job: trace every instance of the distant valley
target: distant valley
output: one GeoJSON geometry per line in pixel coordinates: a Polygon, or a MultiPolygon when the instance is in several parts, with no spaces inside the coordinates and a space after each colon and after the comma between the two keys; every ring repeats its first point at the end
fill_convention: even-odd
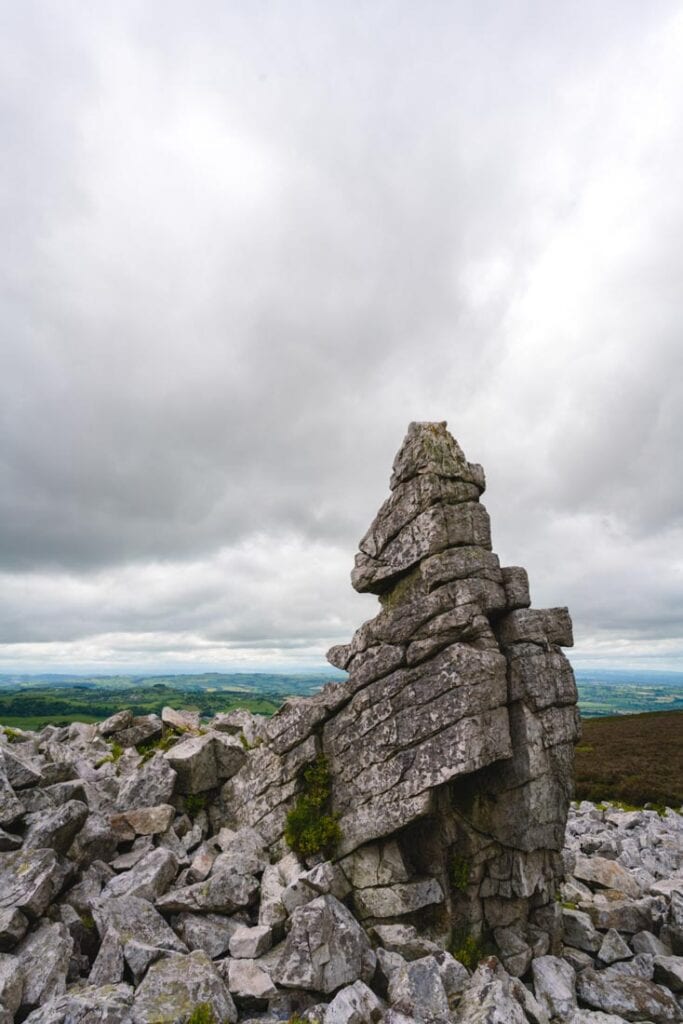
{"type": "MultiPolygon", "coordinates": [[[[287,696],[307,696],[326,683],[344,680],[344,674],[329,667],[318,672],[290,674],[256,672],[250,673],[213,673],[146,676],[142,675],[84,676],[72,674],[0,675],[0,724],[36,730],[47,724],[64,724],[73,721],[98,721],[123,708],[131,708],[135,714],[159,713],[164,705],[197,710],[205,716],[243,706],[256,713],[273,714],[287,696]]],[[[683,710],[683,673],[577,669],[576,674],[581,712],[585,718],[659,711],[683,710]]]]}

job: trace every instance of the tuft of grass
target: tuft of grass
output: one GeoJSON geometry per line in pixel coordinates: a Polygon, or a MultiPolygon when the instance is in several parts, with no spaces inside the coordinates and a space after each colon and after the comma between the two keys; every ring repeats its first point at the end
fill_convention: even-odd
{"type": "Polygon", "coordinates": [[[331,792],[331,785],[329,769],[325,756],[320,755],[303,770],[303,792],[287,815],[285,830],[285,840],[294,852],[307,856],[321,852],[328,855],[332,853],[339,842],[341,835],[337,817],[326,812],[331,792]]]}
{"type": "Polygon", "coordinates": [[[449,950],[453,956],[457,960],[470,971],[474,971],[481,960],[495,952],[491,944],[483,939],[460,929],[453,931],[449,950]]]}
{"type": "Polygon", "coordinates": [[[192,819],[201,811],[205,809],[207,801],[206,795],[202,794],[191,794],[185,797],[184,802],[185,811],[192,819]]]}
{"type": "Polygon", "coordinates": [[[107,763],[116,763],[120,759],[124,752],[124,748],[116,741],[112,741],[110,745],[110,752],[97,761],[95,767],[98,768],[107,763]]]}
{"type": "Polygon", "coordinates": [[[202,1002],[196,1006],[190,1015],[187,1019],[187,1024],[218,1024],[212,1006],[206,1002],[202,1002]]]}
{"type": "Polygon", "coordinates": [[[451,884],[454,890],[459,891],[463,891],[468,887],[471,868],[471,859],[455,853],[451,858],[449,872],[451,884]]]}
{"type": "Polygon", "coordinates": [[[22,741],[23,735],[21,731],[13,728],[9,726],[5,726],[3,731],[9,743],[14,743],[22,741]]]}
{"type": "Polygon", "coordinates": [[[146,763],[158,751],[168,751],[177,741],[180,734],[174,730],[170,730],[158,738],[146,741],[137,745],[136,750],[142,757],[142,763],[146,763]]]}

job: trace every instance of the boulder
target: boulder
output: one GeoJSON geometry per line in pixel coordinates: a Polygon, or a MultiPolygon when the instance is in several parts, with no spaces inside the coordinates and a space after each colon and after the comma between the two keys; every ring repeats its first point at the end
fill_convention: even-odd
{"type": "Polygon", "coordinates": [[[22,912],[15,907],[8,907],[10,908],[0,909],[0,951],[5,952],[12,949],[23,937],[27,930],[29,925],[28,920],[22,912]]]}
{"type": "Polygon", "coordinates": [[[225,870],[212,873],[206,881],[187,886],[183,886],[170,891],[156,901],[156,906],[165,912],[208,912],[229,914],[251,905],[257,897],[259,885],[253,876],[240,874],[231,870],[225,870]]]}
{"type": "Polygon", "coordinates": [[[366,935],[348,909],[333,896],[328,894],[317,898],[304,906],[296,908],[291,919],[291,927],[283,949],[272,973],[273,980],[279,985],[326,993],[330,993],[359,979],[367,982],[371,981],[375,969],[376,959],[366,935]]]}
{"type": "Polygon", "coordinates": [[[268,973],[255,959],[229,959],[218,965],[222,975],[226,980],[231,994],[239,1005],[261,1004],[277,994],[277,990],[268,973]]]}
{"type": "Polygon", "coordinates": [[[559,1017],[570,1017],[577,1006],[575,986],[576,977],[574,969],[564,959],[553,956],[543,956],[533,960],[531,965],[535,996],[538,1001],[550,1018],[559,1017]]]}
{"type": "Polygon", "coordinates": [[[241,922],[219,914],[198,914],[185,912],[178,915],[173,924],[174,929],[190,950],[203,950],[213,959],[222,956],[228,951],[231,937],[238,928],[242,927],[241,922]]]}
{"type": "Polygon", "coordinates": [[[680,1009],[675,999],[667,989],[650,981],[641,978],[625,975],[620,976],[613,973],[599,972],[589,968],[577,975],[577,993],[580,999],[590,1007],[617,1015],[628,1021],[650,1021],[654,1024],[672,1024],[680,1019],[680,1009]]]}
{"type": "Polygon", "coordinates": [[[74,839],[86,821],[89,811],[86,804],[77,800],[70,800],[50,813],[41,812],[27,816],[27,828],[24,839],[24,849],[51,849],[62,855],[66,854],[74,839]]]}
{"type": "Polygon", "coordinates": [[[0,854],[0,910],[17,910],[33,920],[41,917],[60,890],[67,876],[67,870],[59,860],[55,852],[48,849],[23,849],[18,851],[0,854]]]}
{"type": "Polygon", "coordinates": [[[341,989],[331,1001],[326,1010],[324,1020],[325,1024],[369,1024],[380,1020],[382,1015],[382,1004],[372,990],[363,982],[359,980],[352,984],[341,989]]]}
{"type": "Polygon", "coordinates": [[[18,962],[18,969],[24,980],[22,998],[22,1008],[31,1009],[41,1005],[55,996],[61,995],[65,991],[70,958],[73,950],[73,941],[64,924],[42,921],[33,932],[29,933],[16,948],[15,955],[18,962]]]}
{"type": "Polygon", "coordinates": [[[177,859],[170,850],[161,847],[152,850],[144,856],[130,869],[109,880],[102,893],[103,898],[134,896],[153,901],[164,893],[175,879],[178,869],[177,859]]]}
{"type": "Polygon", "coordinates": [[[250,927],[246,926],[240,926],[234,932],[230,940],[229,947],[230,955],[235,958],[255,959],[268,951],[272,944],[272,932],[270,928],[265,926],[250,927]]]}
{"type": "Polygon", "coordinates": [[[71,989],[65,994],[54,998],[38,1009],[34,1010],[25,1020],[31,1024],[130,1024],[130,1009],[133,999],[133,988],[126,984],[98,986],[89,985],[75,989],[71,989]]]}
{"type": "Polygon", "coordinates": [[[207,955],[200,950],[186,955],[172,955],[153,964],[136,990],[131,1015],[133,1024],[176,1024],[187,1019],[200,1004],[208,1004],[216,1021],[234,1024],[237,1020],[237,1010],[227,987],[207,955]]]}

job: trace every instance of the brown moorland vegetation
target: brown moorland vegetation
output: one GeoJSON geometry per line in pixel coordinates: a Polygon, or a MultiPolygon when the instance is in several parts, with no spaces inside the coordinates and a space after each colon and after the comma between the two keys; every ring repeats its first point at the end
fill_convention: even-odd
{"type": "Polygon", "coordinates": [[[576,750],[576,798],[594,801],[615,800],[636,806],[651,803],[678,808],[683,802],[683,711],[673,711],[583,719],[583,736],[576,750]]]}

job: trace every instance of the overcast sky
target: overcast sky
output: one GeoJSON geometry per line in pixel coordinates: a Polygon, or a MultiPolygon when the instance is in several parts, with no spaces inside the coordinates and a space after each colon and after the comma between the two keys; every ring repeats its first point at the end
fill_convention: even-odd
{"type": "Polygon", "coordinates": [[[528,566],[535,606],[568,604],[575,623],[574,665],[683,669],[683,11],[679,2],[629,0],[508,2],[256,0],[0,1],[0,422],[0,671],[319,667],[329,644],[344,641],[376,609],[376,598],[354,594],[348,578],[357,544],[388,491],[391,462],[411,419],[446,420],[468,456],[486,468],[494,547],[504,563],[528,566]]]}

